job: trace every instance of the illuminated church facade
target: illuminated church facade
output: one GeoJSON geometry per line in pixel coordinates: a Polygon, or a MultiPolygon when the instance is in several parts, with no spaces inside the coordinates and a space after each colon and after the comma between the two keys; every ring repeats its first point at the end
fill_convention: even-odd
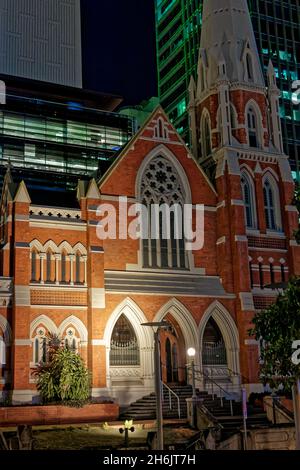
{"type": "Polygon", "coordinates": [[[287,281],[289,277],[300,273],[300,250],[293,236],[298,224],[298,214],[293,202],[294,186],[287,156],[283,152],[279,112],[279,93],[272,64],[268,68],[268,88],[264,82],[246,1],[211,0],[204,2],[203,24],[197,83],[191,80],[189,109],[192,138],[192,150],[186,147],[161,108],[157,108],[145,124],[123,150],[100,181],[80,182],[69,207],[62,201],[40,202],[38,194],[31,194],[24,181],[16,185],[11,170],[6,173],[1,200],[0,356],[1,360],[0,391],[12,394],[13,403],[34,402],[37,396],[34,372],[39,362],[47,360],[47,334],[56,333],[66,345],[82,355],[92,375],[92,395],[96,397],[113,397],[125,405],[154,390],[153,330],[142,323],[167,320],[173,328],[160,334],[162,380],[168,384],[186,382],[187,348],[196,349],[195,364],[200,373],[197,385],[204,389],[206,374],[222,385],[244,383],[249,392],[262,390],[259,381],[259,344],[248,333],[253,315],[275,300],[277,292],[269,285],[287,281]],[[115,239],[99,237],[99,205],[108,204],[120,213],[120,196],[127,212],[135,203],[192,205],[193,228],[196,223],[196,209],[199,204],[204,209],[204,244],[193,250],[186,250],[185,240],[176,240],[171,233],[169,239],[136,239],[120,236],[121,228],[118,222],[115,239]]]}

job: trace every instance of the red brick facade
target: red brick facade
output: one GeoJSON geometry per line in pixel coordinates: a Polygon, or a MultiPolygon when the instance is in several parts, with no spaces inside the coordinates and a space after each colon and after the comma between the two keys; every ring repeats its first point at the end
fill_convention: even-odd
{"type": "MultiPolygon", "coordinates": [[[[13,402],[29,402],[37,395],[32,372],[37,361],[42,359],[40,345],[48,332],[57,332],[64,341],[72,341],[92,372],[92,392],[94,396],[118,397],[122,403],[127,403],[153,389],[153,336],[150,328],[142,327],[141,323],[166,319],[172,324],[172,332],[161,334],[161,349],[164,381],[185,381],[186,350],[190,347],[196,348],[196,368],[203,370],[204,338],[208,322],[211,318],[219,329],[226,352],[226,363],[221,365],[226,376],[237,382],[242,379],[252,391],[258,387],[258,344],[247,335],[255,309],[262,308],[275,298],[274,290],[263,287],[272,282],[278,282],[300,272],[299,248],[292,237],[299,217],[292,205],[293,186],[284,158],[266,150],[251,152],[244,146],[234,153],[220,145],[215,150],[217,171],[215,188],[174,130],[162,110],[158,109],[124,150],[97,186],[93,179],[87,188],[81,181],[78,187],[78,209],[57,208],[33,205],[24,182],[16,188],[9,173],[5,180],[1,205],[2,223],[0,334],[5,344],[5,357],[0,386],[2,390],[12,393],[13,402]],[[97,229],[102,216],[97,213],[98,204],[112,204],[119,213],[118,196],[127,196],[128,208],[139,201],[143,172],[151,160],[162,156],[176,170],[185,202],[193,204],[193,223],[195,227],[195,205],[204,205],[204,243],[203,248],[187,253],[185,269],[144,267],[141,240],[123,239],[99,239],[97,229]],[[138,359],[135,364],[110,365],[111,338],[114,326],[122,313],[133,328],[138,344],[138,359]],[[280,224],[276,230],[267,230],[263,185],[269,175],[274,185],[273,191],[279,202],[275,215],[280,224]],[[240,171],[245,171],[252,180],[255,226],[247,230],[240,171]]],[[[245,144],[245,107],[250,96],[245,92],[233,92],[231,98],[238,116],[237,140],[245,144]]],[[[250,98],[257,101],[262,117],[262,126],[266,127],[265,104],[262,95],[253,93],[250,98]]],[[[213,114],[217,109],[217,98],[214,94],[209,107],[213,114]]],[[[199,386],[206,386],[199,377],[199,386]]],[[[216,115],[210,119],[214,126],[216,115]]],[[[265,146],[269,137],[264,134],[265,146]]]]}

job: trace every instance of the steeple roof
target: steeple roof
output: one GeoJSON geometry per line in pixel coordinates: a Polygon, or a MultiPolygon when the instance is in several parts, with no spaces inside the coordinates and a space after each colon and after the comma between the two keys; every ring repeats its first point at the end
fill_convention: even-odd
{"type": "Polygon", "coordinates": [[[253,82],[255,85],[264,87],[265,83],[261,67],[256,43],[251,20],[246,0],[204,0],[200,52],[200,60],[206,68],[206,82],[205,87],[209,88],[215,84],[218,79],[225,75],[231,82],[253,82]],[[248,66],[246,56],[249,53],[248,66]],[[220,64],[225,64],[225,74],[224,69],[220,64]]]}

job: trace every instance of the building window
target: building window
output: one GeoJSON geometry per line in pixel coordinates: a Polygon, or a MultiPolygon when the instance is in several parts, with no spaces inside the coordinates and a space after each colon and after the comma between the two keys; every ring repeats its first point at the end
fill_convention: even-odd
{"type": "Polygon", "coordinates": [[[254,81],[253,64],[252,57],[250,53],[247,53],[246,56],[246,61],[247,77],[248,81],[254,81]]]}
{"type": "Polygon", "coordinates": [[[263,289],[264,289],[264,279],[263,266],[261,262],[259,262],[259,276],[260,288],[263,289]]]}
{"type": "Polygon", "coordinates": [[[65,348],[73,351],[76,352],[78,351],[79,340],[76,336],[74,328],[68,328],[66,332],[66,335],[64,340],[64,344],[65,348]]]}
{"type": "Polygon", "coordinates": [[[40,362],[45,363],[47,359],[47,344],[46,333],[45,329],[41,327],[42,328],[38,328],[37,333],[34,339],[33,344],[33,352],[34,362],[35,364],[42,363],[40,362]]]}
{"type": "Polygon", "coordinates": [[[162,156],[159,156],[152,159],[146,168],[141,183],[141,197],[143,205],[147,207],[147,219],[143,228],[142,252],[143,254],[143,266],[147,268],[172,268],[183,269],[187,267],[183,223],[184,193],[180,177],[171,162],[162,156]]]}
{"type": "Polygon", "coordinates": [[[65,283],[66,281],[66,254],[64,253],[62,253],[61,258],[61,282],[65,283]]]}
{"type": "Polygon", "coordinates": [[[259,143],[257,125],[257,119],[256,114],[253,109],[254,108],[249,108],[247,115],[248,131],[249,145],[250,147],[257,148],[259,147],[259,143]]]}
{"type": "Polygon", "coordinates": [[[80,259],[81,257],[79,253],[77,253],[76,256],[76,279],[75,277],[76,281],[75,281],[78,285],[80,282],[81,277],[80,274],[80,268],[81,264],[80,259]]]}
{"type": "Polygon", "coordinates": [[[51,280],[51,253],[52,252],[48,251],[46,257],[46,280],[47,282],[51,282],[52,278],[51,280]]]}
{"type": "Polygon", "coordinates": [[[35,250],[33,250],[31,254],[31,280],[33,281],[37,281],[37,265],[36,267],[37,259],[37,254],[35,250]]]}
{"type": "Polygon", "coordinates": [[[248,176],[244,173],[242,176],[241,181],[243,197],[244,202],[245,212],[246,226],[249,228],[255,228],[255,216],[254,218],[255,210],[253,192],[253,188],[251,184],[248,176]]]}
{"type": "Polygon", "coordinates": [[[110,366],[136,366],[140,364],[140,360],[139,347],[136,335],[133,328],[128,320],[124,314],[122,314],[117,321],[113,330],[111,338],[110,347],[110,366]]]}
{"type": "Polygon", "coordinates": [[[263,186],[264,202],[265,213],[266,225],[267,229],[274,230],[278,230],[276,222],[275,202],[274,191],[274,190],[268,179],[267,178],[263,186]]]}
{"type": "Polygon", "coordinates": [[[212,153],[211,142],[211,132],[209,116],[205,115],[202,120],[201,132],[202,140],[202,157],[204,158],[208,156],[212,153]]]}

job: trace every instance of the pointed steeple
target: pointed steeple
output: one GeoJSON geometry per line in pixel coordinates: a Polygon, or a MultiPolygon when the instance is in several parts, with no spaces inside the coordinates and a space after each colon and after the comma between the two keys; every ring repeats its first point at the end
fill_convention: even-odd
{"type": "Polygon", "coordinates": [[[257,86],[265,87],[264,79],[261,67],[251,20],[246,0],[204,0],[203,5],[203,11],[202,28],[200,50],[199,69],[200,75],[199,80],[204,83],[200,88],[202,91],[215,85],[218,80],[226,77],[231,82],[245,83],[249,84],[253,83],[257,86]]]}

